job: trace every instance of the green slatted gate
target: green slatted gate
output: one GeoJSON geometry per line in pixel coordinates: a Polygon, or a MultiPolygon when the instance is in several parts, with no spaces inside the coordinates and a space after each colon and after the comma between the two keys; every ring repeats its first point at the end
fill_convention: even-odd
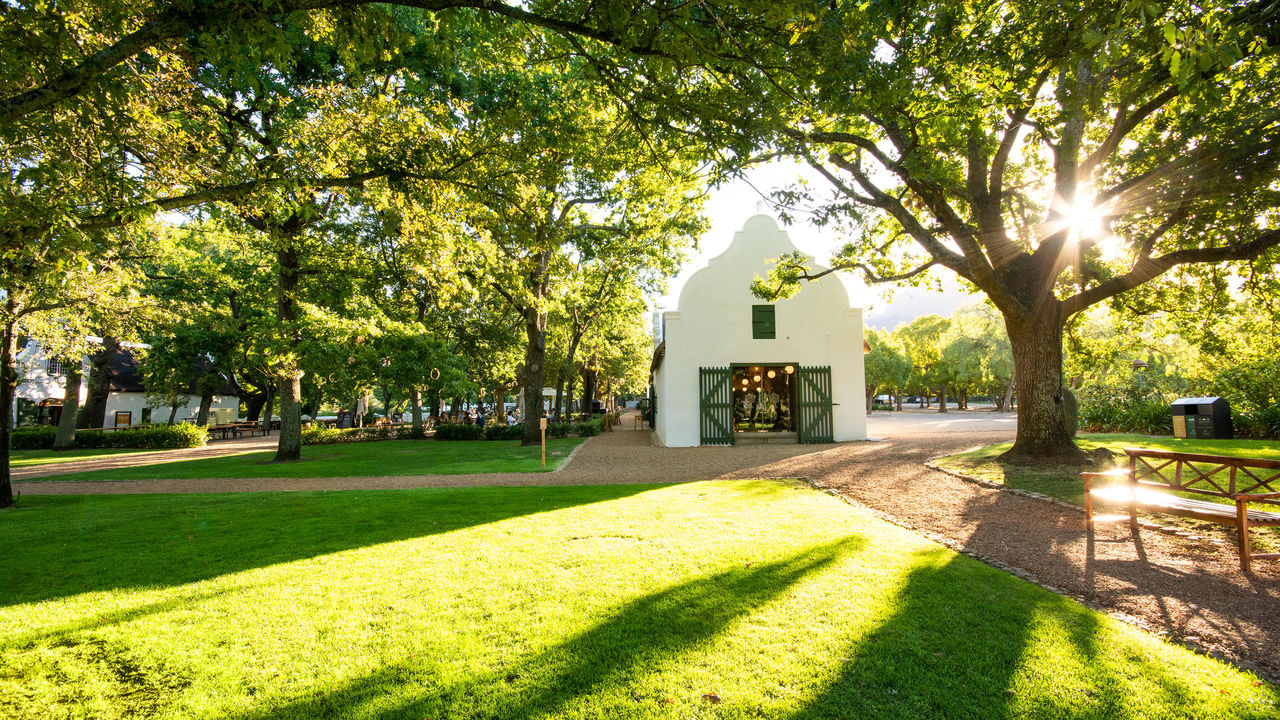
{"type": "Polygon", "coordinates": [[[703,445],[730,445],[733,441],[733,429],[732,368],[699,368],[700,427],[700,440],[703,445]]]}
{"type": "Polygon", "coordinates": [[[833,443],[833,411],[831,385],[831,370],[830,366],[816,367],[802,367],[798,368],[798,440],[802,443],[833,443]]]}

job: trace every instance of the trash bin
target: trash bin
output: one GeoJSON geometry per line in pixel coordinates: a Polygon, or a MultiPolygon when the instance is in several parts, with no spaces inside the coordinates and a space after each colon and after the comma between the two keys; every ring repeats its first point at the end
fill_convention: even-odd
{"type": "Polygon", "coordinates": [[[1234,435],[1229,403],[1221,397],[1201,397],[1199,398],[1184,398],[1174,401],[1171,406],[1174,437],[1181,438],[1210,439],[1232,439],[1234,435]]]}

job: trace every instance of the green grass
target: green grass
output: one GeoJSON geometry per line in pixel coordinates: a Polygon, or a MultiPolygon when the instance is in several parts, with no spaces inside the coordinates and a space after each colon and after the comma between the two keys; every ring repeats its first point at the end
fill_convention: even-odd
{"type": "Polygon", "coordinates": [[[23,467],[28,467],[109,456],[116,456],[129,455],[157,451],[119,448],[98,448],[96,449],[47,450],[11,450],[10,457],[10,466],[14,468],[23,467]]]}
{"type": "MultiPolygon", "coordinates": [[[[998,443],[936,459],[935,464],[966,475],[1016,488],[1037,492],[1076,503],[1082,503],[1083,491],[1079,467],[1032,467],[1002,463],[996,458],[1011,447],[1011,443],[998,443]]],[[[1120,454],[1126,446],[1191,453],[1248,457],[1264,459],[1280,459],[1280,442],[1260,440],[1196,440],[1135,434],[1092,433],[1076,436],[1077,445],[1088,452],[1103,447],[1120,454]]]]}
{"type": "Polygon", "coordinates": [[[1275,718],[1280,692],[1255,677],[1182,649],[923,539],[805,486],[769,480],[675,485],[164,496],[38,496],[0,514],[0,545],[14,550],[0,568],[0,716],[8,718],[437,718],[994,718],[1275,718]]]}
{"type": "MultiPolygon", "coordinates": [[[[289,478],[523,472],[541,472],[541,449],[537,446],[523,447],[516,441],[472,441],[394,440],[310,446],[303,446],[301,462],[273,464],[274,451],[255,452],[212,458],[174,461],[117,469],[56,475],[40,479],[55,481],[96,481],[197,478],[289,478]]],[[[583,438],[547,440],[547,472],[556,469],[583,438]]]]}

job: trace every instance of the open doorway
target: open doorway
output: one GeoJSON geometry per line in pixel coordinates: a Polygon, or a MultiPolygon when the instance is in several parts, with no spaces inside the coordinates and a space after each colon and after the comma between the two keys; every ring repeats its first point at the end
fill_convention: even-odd
{"type": "Polygon", "coordinates": [[[796,364],[734,364],[733,369],[733,425],[735,434],[747,435],[765,433],[794,434],[796,430],[796,393],[797,389],[796,364]]]}

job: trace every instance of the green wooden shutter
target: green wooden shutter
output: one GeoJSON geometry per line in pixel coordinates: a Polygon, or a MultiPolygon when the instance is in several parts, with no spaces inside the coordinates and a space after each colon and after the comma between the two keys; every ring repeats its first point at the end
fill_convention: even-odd
{"type": "Polygon", "coordinates": [[[831,387],[831,370],[830,366],[816,367],[802,367],[798,368],[798,440],[802,443],[833,443],[833,409],[831,387]]]}
{"type": "Polygon", "coordinates": [[[753,339],[776,339],[775,306],[771,305],[752,305],[752,321],[753,339]]]}
{"type": "Polygon", "coordinates": [[[703,445],[729,445],[733,442],[732,421],[733,416],[732,385],[732,368],[699,368],[700,430],[700,440],[703,445]]]}

